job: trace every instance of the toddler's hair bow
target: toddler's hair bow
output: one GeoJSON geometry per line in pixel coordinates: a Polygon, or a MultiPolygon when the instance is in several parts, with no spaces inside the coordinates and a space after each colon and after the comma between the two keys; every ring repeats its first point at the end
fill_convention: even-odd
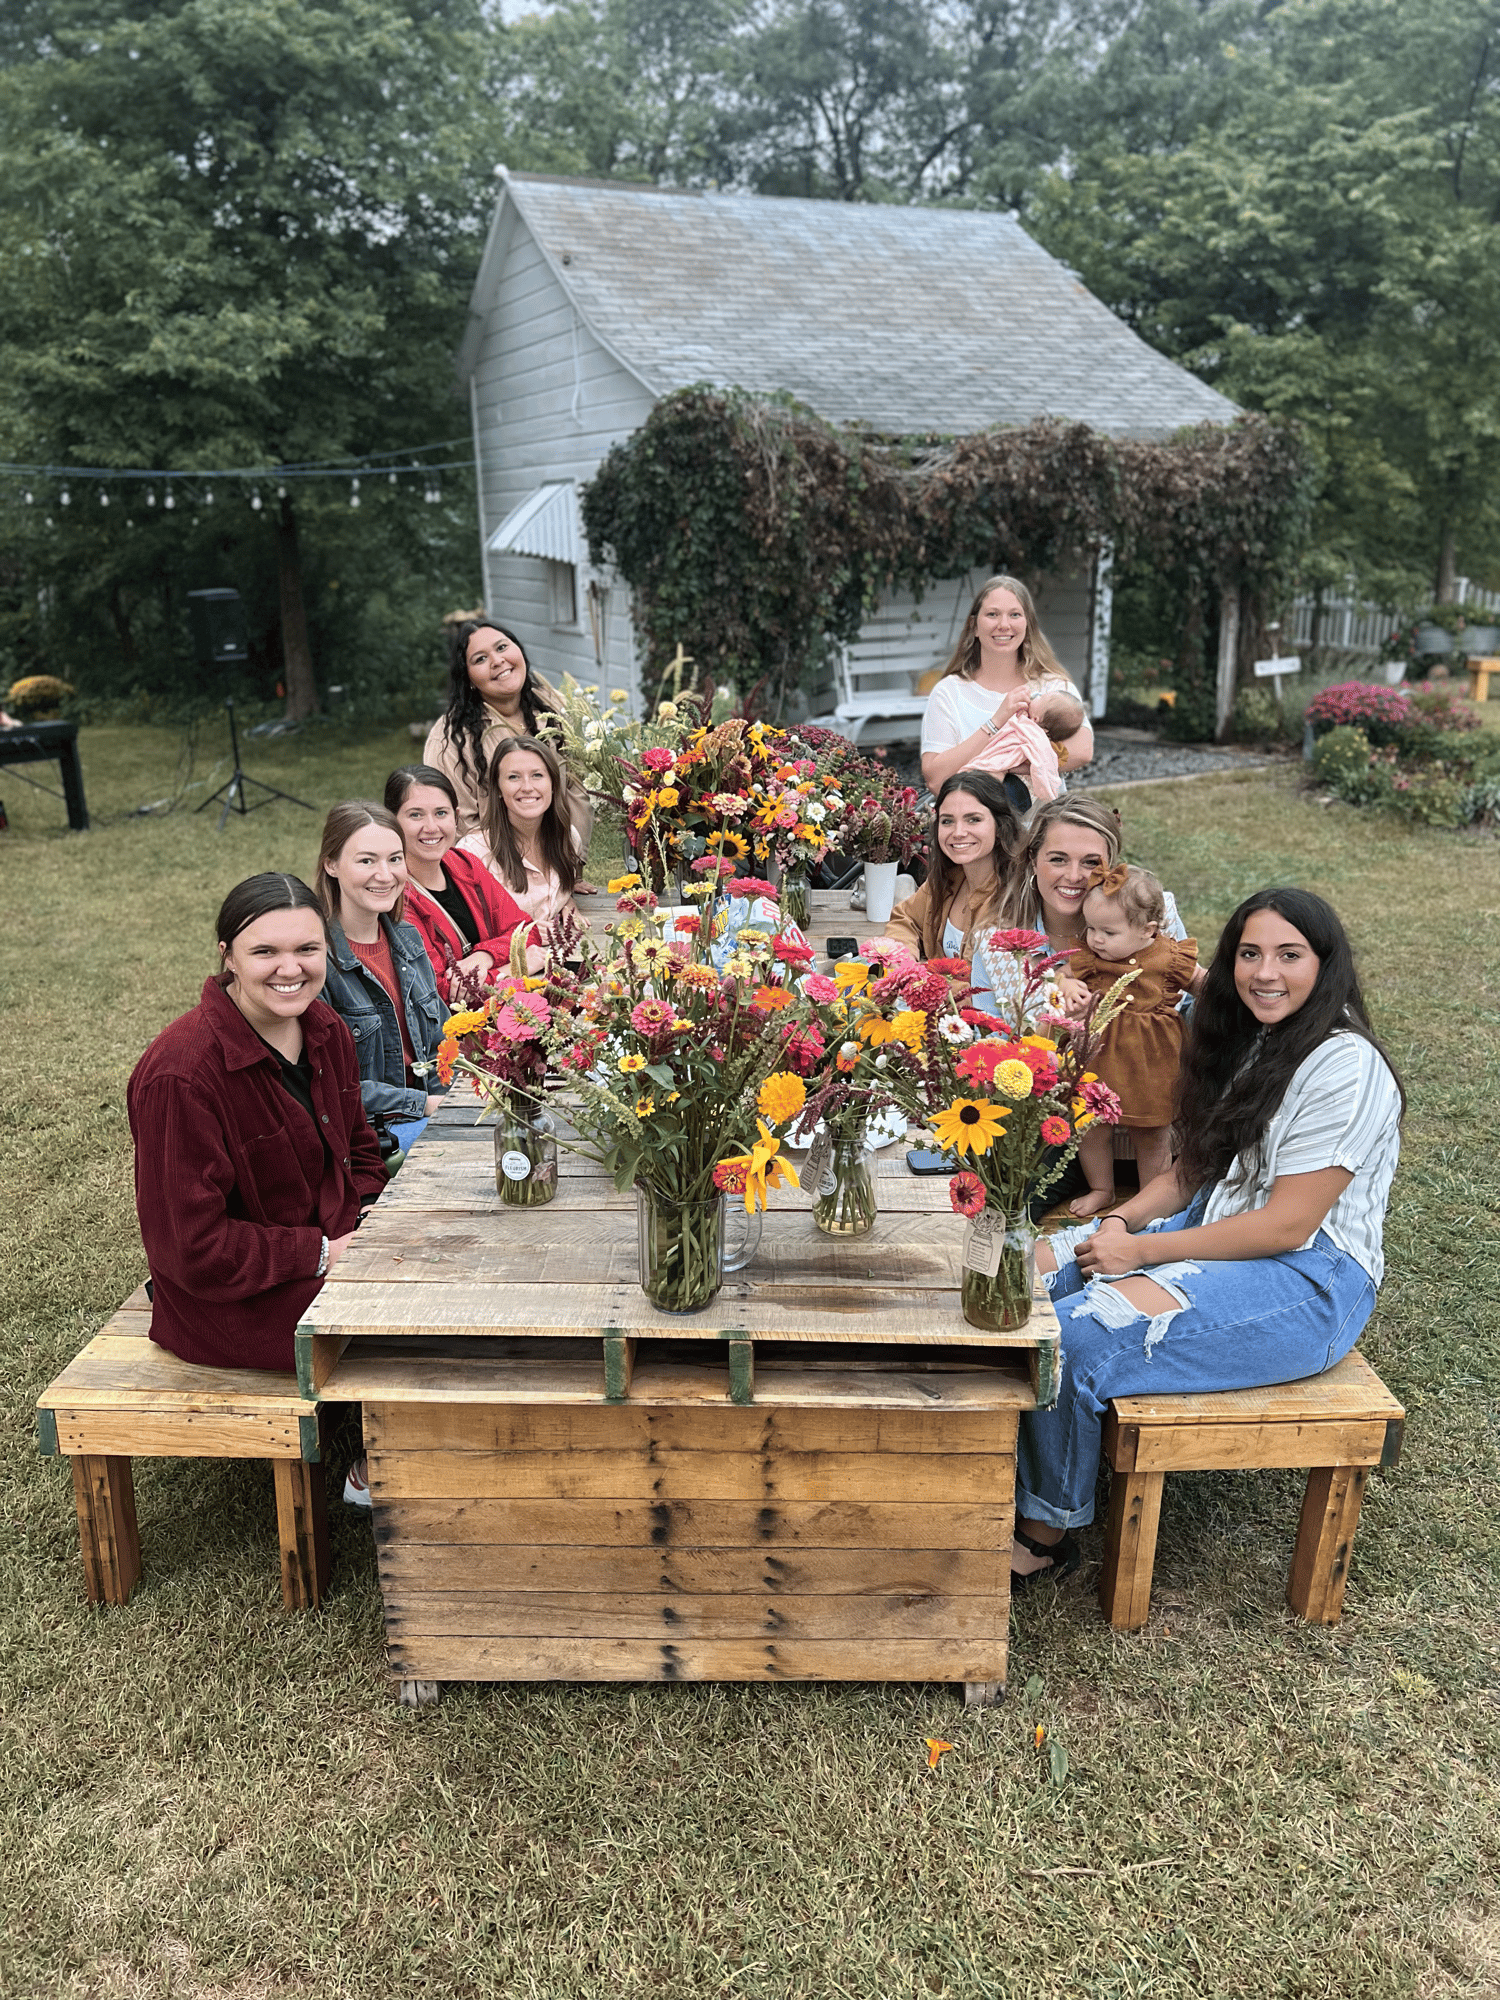
{"type": "Polygon", "coordinates": [[[1088,887],[1091,891],[1097,889],[1110,898],[1117,896],[1127,883],[1130,869],[1126,863],[1120,862],[1109,868],[1095,868],[1088,877],[1088,887]]]}

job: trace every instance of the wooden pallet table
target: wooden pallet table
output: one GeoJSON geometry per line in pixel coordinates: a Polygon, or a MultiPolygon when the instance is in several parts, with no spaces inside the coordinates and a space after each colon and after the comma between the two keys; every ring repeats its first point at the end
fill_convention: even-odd
{"type": "Polygon", "coordinates": [[[1025,1328],[1002,1338],[968,1328],[959,1311],[959,1231],[943,1180],[911,1177],[899,1146],[878,1157],[879,1222],[870,1237],[842,1242],[814,1230],[810,1199],[778,1191],[757,1257],[698,1315],[658,1314],[638,1285],[635,1201],[579,1157],[564,1152],[557,1200],[537,1210],[502,1208],[495,1193],[493,1143],[471,1104],[454,1106],[415,1150],[309,1312],[298,1336],[299,1375],[308,1393],[362,1404],[390,1661],[404,1700],[434,1699],[438,1683],[460,1680],[890,1680],[963,1682],[969,1702],[996,1699],[1006,1680],[1015,1442],[1019,1412],[1055,1395],[1059,1329],[1044,1293],[1025,1328]]]}

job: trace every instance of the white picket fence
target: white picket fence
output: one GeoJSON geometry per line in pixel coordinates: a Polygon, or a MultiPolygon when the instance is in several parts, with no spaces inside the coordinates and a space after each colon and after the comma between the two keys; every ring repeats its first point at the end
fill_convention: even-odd
{"type": "MultiPolygon", "coordinates": [[[[1322,616],[1318,636],[1319,646],[1348,652],[1378,655],[1384,651],[1385,641],[1405,616],[1368,600],[1326,595],[1322,600],[1322,616]]],[[[1290,628],[1280,636],[1293,647],[1307,647],[1314,643],[1313,626],[1318,607],[1314,596],[1301,596],[1293,601],[1290,628]]],[[[1466,608],[1500,615],[1500,592],[1485,591],[1469,584],[1466,578],[1455,579],[1455,601],[1466,608]]]]}

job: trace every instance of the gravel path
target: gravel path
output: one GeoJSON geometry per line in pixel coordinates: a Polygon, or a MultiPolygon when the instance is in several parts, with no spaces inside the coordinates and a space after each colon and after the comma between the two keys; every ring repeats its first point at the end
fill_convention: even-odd
{"type": "MultiPolygon", "coordinates": [[[[1197,776],[1217,772],[1264,768],[1281,761],[1262,752],[1222,746],[1164,743],[1145,731],[1095,729],[1095,757],[1089,765],[1070,775],[1070,788],[1081,789],[1197,776]]],[[[921,789],[919,754],[915,745],[893,745],[890,758],[906,781],[921,789]]]]}

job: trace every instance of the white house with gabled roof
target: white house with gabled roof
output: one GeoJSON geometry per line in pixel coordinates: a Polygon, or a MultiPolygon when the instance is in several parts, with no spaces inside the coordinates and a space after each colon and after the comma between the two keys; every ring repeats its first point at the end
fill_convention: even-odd
{"type": "MultiPolygon", "coordinates": [[[[639,690],[628,590],[618,576],[591,566],[576,497],[611,446],[636,432],[660,396],[698,382],[795,395],[826,419],[888,435],[959,435],[1051,415],[1113,436],[1163,438],[1188,425],[1232,420],[1235,405],[1142,341],[1008,216],[986,211],[865,205],[677,190],[512,173],[499,168],[500,190],[457,363],[471,402],[486,606],[513,628],[542,672],[639,690]]],[[[907,692],[950,652],[979,577],[967,575],[883,602],[850,652],[847,683],[907,692]]],[[[1109,625],[1108,549],[1083,551],[1071,575],[1030,577],[1048,636],[1098,714],[1104,709],[1109,625]]],[[[916,734],[913,721],[869,726],[865,742],[916,734]]]]}

